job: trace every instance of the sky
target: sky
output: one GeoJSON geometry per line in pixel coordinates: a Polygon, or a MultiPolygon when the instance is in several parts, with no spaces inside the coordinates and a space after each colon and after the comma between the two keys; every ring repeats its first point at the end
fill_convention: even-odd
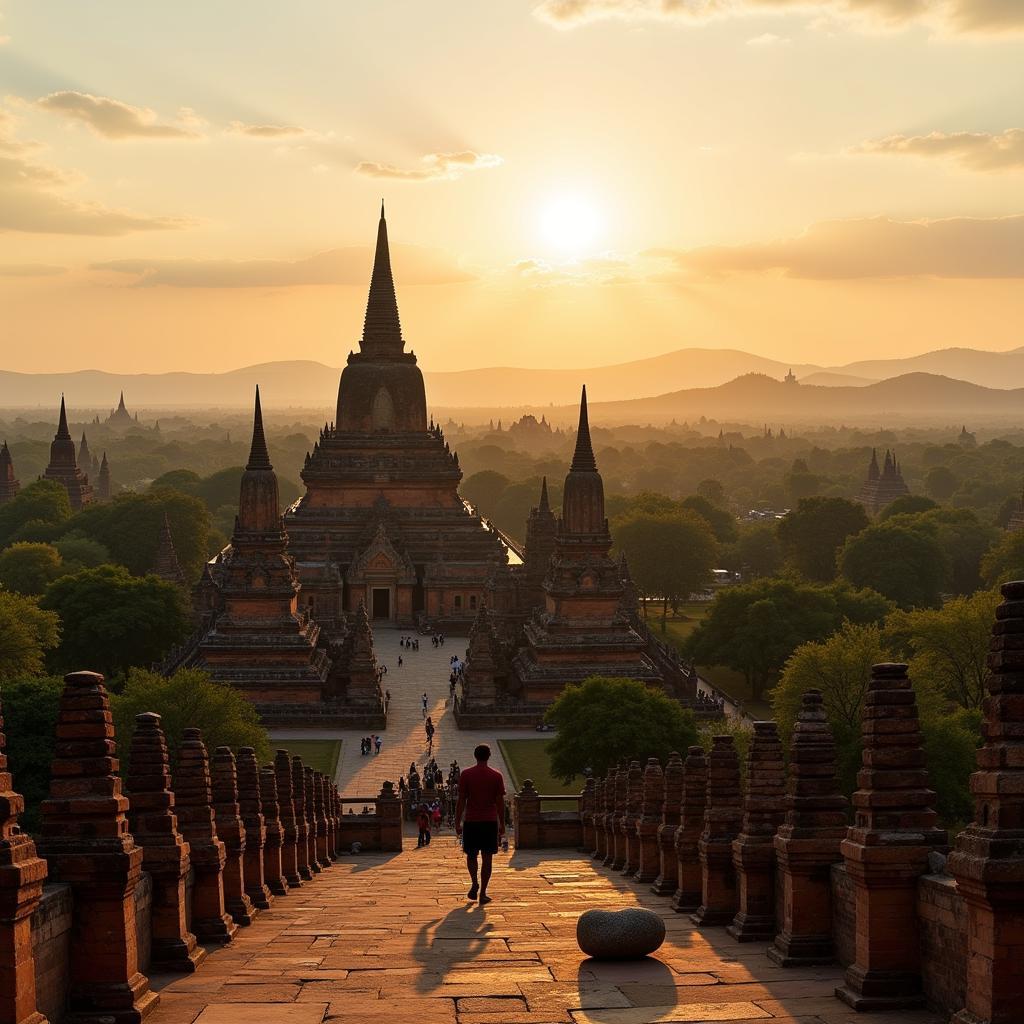
{"type": "Polygon", "coordinates": [[[181,0],[169,5],[131,0],[0,0],[0,367],[10,370],[217,371],[279,359],[315,359],[338,367],[359,339],[380,200],[385,200],[404,335],[426,369],[443,370],[499,365],[568,367],[604,365],[687,347],[738,348],[792,362],[828,365],[959,345],[1003,350],[1024,346],[1024,0],[379,0],[362,4],[332,0],[181,0]]]}

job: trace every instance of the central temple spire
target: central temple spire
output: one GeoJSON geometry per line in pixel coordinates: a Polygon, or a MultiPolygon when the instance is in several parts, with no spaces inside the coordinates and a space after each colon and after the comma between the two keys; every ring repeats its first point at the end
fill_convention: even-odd
{"type": "Polygon", "coordinates": [[[400,355],[404,348],[390,259],[386,220],[382,200],[373,268],[360,348],[366,355],[400,355]]]}
{"type": "Polygon", "coordinates": [[[264,432],[259,388],[257,384],[255,394],[254,421],[251,448],[246,470],[267,469],[272,469],[264,432]]]}
{"type": "Polygon", "coordinates": [[[578,429],[575,449],[571,465],[571,469],[575,471],[596,471],[596,463],[590,435],[586,387],[583,384],[582,391],[578,429]]]}

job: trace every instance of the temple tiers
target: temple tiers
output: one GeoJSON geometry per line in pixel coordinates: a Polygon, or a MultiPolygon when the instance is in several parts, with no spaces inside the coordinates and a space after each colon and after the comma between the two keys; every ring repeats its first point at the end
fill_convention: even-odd
{"type": "Polygon", "coordinates": [[[886,450],[883,467],[879,469],[877,453],[873,448],[866,481],[859,492],[857,500],[863,505],[870,515],[875,515],[893,501],[910,493],[901,473],[894,453],[886,450]]]}
{"type": "MultiPolygon", "coordinates": [[[[112,496],[112,487],[111,474],[105,450],[102,455],[102,460],[98,466],[96,499],[99,501],[108,501],[112,496]]],[[[93,461],[95,465],[95,457],[93,461]]]]}
{"type": "Polygon", "coordinates": [[[20,482],[15,476],[12,457],[7,443],[5,440],[0,447],[0,505],[12,500],[20,490],[20,482]]]}
{"type": "Polygon", "coordinates": [[[121,426],[125,427],[133,425],[137,422],[137,418],[134,419],[128,411],[125,404],[123,389],[120,393],[119,402],[117,408],[111,412],[107,419],[107,423],[113,426],[121,426]]]}
{"type": "Polygon", "coordinates": [[[43,475],[43,479],[51,479],[61,484],[67,490],[72,511],[78,511],[92,500],[92,489],[87,476],[83,474],[78,465],[75,446],[68,427],[64,398],[62,394],[58,428],[50,448],[50,459],[43,475]]]}
{"type": "Polygon", "coordinates": [[[167,581],[180,585],[184,584],[185,577],[177,558],[167,514],[165,511],[158,544],[157,554],[153,570],[153,574],[167,581]]]}

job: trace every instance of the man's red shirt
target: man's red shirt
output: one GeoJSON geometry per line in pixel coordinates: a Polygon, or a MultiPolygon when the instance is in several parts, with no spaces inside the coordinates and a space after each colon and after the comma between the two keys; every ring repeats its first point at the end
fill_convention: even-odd
{"type": "Polygon", "coordinates": [[[502,774],[485,764],[477,764],[462,771],[459,778],[459,791],[465,802],[464,820],[468,822],[498,821],[497,804],[506,793],[502,774]]]}

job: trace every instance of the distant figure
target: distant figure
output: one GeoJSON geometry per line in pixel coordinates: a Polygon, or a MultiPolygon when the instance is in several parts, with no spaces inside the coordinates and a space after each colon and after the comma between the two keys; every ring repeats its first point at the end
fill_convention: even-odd
{"type": "Polygon", "coordinates": [[[378,734],[374,736],[375,754],[379,755],[381,751],[382,745],[382,737],[378,734]]]}
{"type": "Polygon", "coordinates": [[[424,803],[420,805],[417,817],[418,839],[417,848],[430,845],[431,835],[430,829],[431,821],[428,805],[424,803]]]}
{"type": "Polygon", "coordinates": [[[422,696],[422,714],[425,719],[427,717],[428,697],[425,691],[422,696]]]}
{"type": "Polygon", "coordinates": [[[471,887],[467,894],[470,900],[478,899],[482,906],[492,901],[486,892],[492,872],[492,859],[499,847],[499,841],[505,832],[505,786],[501,773],[489,767],[490,747],[481,743],[474,750],[476,765],[460,772],[458,798],[455,816],[456,834],[462,837],[471,887]],[[478,854],[481,860],[478,883],[478,854]]]}
{"type": "Polygon", "coordinates": [[[400,669],[403,665],[403,658],[400,654],[398,657],[398,666],[400,669]]]}

